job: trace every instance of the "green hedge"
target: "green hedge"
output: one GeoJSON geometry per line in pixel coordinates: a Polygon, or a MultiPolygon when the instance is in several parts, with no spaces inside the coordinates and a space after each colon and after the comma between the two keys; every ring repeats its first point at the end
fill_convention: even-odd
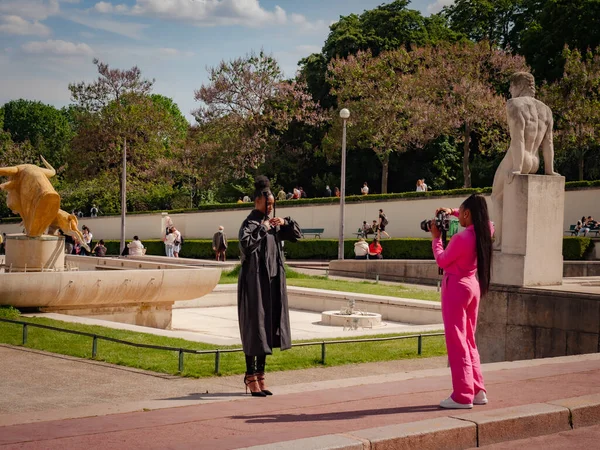
{"type": "MultiPolygon", "coordinates": [[[[382,239],[383,255],[385,259],[411,259],[424,260],[433,259],[431,247],[431,240],[427,238],[399,238],[395,239],[382,239]]],[[[285,242],[284,249],[287,258],[291,260],[318,259],[329,260],[337,258],[338,244],[336,239],[302,239],[295,243],[285,242]]],[[[563,244],[563,254],[565,260],[583,260],[592,249],[593,245],[591,238],[577,237],[564,237],[563,244]]],[[[190,240],[185,241],[180,256],[188,258],[203,259],[214,259],[211,240],[190,240]]],[[[159,240],[144,240],[143,244],[147,249],[147,255],[165,255],[164,243],[159,240]]],[[[238,240],[228,240],[229,244],[227,253],[228,259],[239,259],[239,254],[238,240]]],[[[349,239],[344,241],[344,249],[345,257],[349,259],[354,258],[353,250],[356,239],[349,239]]],[[[109,255],[119,255],[119,241],[105,240],[109,255]]]]}
{"type": "Polygon", "coordinates": [[[582,260],[586,258],[593,248],[593,242],[591,238],[583,237],[563,237],[563,260],[582,260]]]}

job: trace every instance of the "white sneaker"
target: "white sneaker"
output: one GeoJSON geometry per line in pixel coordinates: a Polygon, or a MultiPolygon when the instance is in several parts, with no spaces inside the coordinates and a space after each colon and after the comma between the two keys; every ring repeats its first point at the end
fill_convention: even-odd
{"type": "Polygon", "coordinates": [[[486,397],[486,392],[482,390],[480,390],[475,396],[473,402],[474,405],[486,405],[488,402],[487,395],[486,397]]]}
{"type": "Polygon", "coordinates": [[[466,404],[461,404],[456,402],[450,397],[449,397],[441,402],[440,401],[440,406],[441,408],[450,409],[470,409],[474,408],[472,403],[466,404]]]}

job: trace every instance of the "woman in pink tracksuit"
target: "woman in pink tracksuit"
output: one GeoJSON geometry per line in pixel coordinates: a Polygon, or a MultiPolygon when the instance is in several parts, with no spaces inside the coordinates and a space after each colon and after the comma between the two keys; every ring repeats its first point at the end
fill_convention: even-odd
{"type": "Polygon", "coordinates": [[[432,221],[431,231],[433,238],[433,252],[438,266],[444,270],[442,285],[442,312],[448,357],[452,376],[453,394],[439,404],[443,408],[465,409],[472,408],[474,404],[487,404],[486,392],[480,366],[480,359],[475,340],[475,334],[480,298],[487,293],[490,281],[493,227],[489,219],[486,201],[481,195],[471,195],[458,209],[440,208],[447,213],[458,217],[460,224],[465,230],[453,236],[445,250],[442,245],[439,230],[432,221]]]}

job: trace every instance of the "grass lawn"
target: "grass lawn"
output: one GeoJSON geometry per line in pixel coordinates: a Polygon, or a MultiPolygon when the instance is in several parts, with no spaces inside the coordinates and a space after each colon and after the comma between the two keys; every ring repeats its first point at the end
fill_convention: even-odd
{"type": "MultiPolygon", "coordinates": [[[[329,345],[326,349],[326,366],[336,366],[345,364],[417,358],[417,339],[412,339],[391,341],[329,345]]],[[[116,343],[99,340],[96,359],[115,364],[170,374],[178,374],[178,352],[139,348],[116,343]]],[[[0,317],[76,330],[119,339],[131,342],[199,350],[239,348],[239,346],[217,346],[178,339],[102,327],[74,324],[49,319],[16,317],[13,310],[0,308],[0,317]]],[[[91,359],[92,347],[92,338],[85,336],[80,336],[32,327],[28,327],[28,341],[26,347],[67,355],[91,359]]],[[[273,356],[268,357],[267,363],[270,371],[292,370],[321,366],[321,345],[306,347],[299,347],[283,352],[276,350],[273,356]]],[[[196,377],[207,377],[214,376],[214,355],[197,355],[185,354],[183,376],[196,377]]],[[[245,370],[244,356],[242,352],[221,354],[220,375],[242,374],[245,370]]],[[[15,345],[22,345],[22,325],[0,322],[0,343],[15,345]]],[[[443,336],[423,338],[422,357],[440,356],[446,354],[443,336]]],[[[394,335],[369,336],[381,337],[394,335]]]]}
{"type": "MultiPolygon", "coordinates": [[[[306,275],[287,268],[286,270],[287,278],[287,285],[294,286],[339,291],[406,298],[422,300],[440,301],[440,293],[434,290],[427,290],[413,289],[400,285],[390,285],[367,281],[359,281],[333,280],[323,276],[316,276],[306,275]]],[[[228,284],[237,283],[239,270],[239,266],[231,271],[223,272],[220,280],[220,284],[228,284]]]]}

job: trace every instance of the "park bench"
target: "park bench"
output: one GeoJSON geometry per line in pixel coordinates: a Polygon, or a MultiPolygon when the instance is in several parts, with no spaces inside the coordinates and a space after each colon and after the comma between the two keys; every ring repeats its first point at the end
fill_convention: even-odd
{"type": "Polygon", "coordinates": [[[300,232],[304,235],[302,236],[309,235],[314,235],[316,238],[320,238],[322,233],[324,232],[324,228],[301,228],[300,232]]]}
{"type": "MultiPolygon", "coordinates": [[[[569,230],[565,230],[565,233],[569,233],[573,236],[577,236],[578,232],[574,229],[576,229],[576,225],[570,225],[569,230]]],[[[597,238],[600,234],[600,227],[595,227],[597,228],[590,229],[589,233],[588,231],[588,236],[593,233],[594,233],[597,238]]]]}

